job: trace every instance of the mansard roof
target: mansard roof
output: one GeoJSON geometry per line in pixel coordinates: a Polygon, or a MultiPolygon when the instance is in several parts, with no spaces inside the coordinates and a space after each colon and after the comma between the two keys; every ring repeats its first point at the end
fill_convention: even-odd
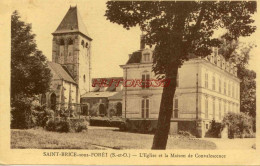
{"type": "Polygon", "coordinates": [[[47,63],[49,68],[50,69],[53,76],[52,79],[56,80],[61,79],[72,83],[77,84],[73,79],[71,75],[68,72],[68,71],[65,66],[63,66],[57,63],[48,61],[47,63]]]}
{"type": "Polygon", "coordinates": [[[89,36],[87,29],[78,11],[77,7],[70,7],[68,11],[61,22],[56,30],[53,34],[54,35],[56,34],[71,33],[77,32],[82,34],[84,36],[91,40],[92,40],[89,36]]]}
{"type": "Polygon", "coordinates": [[[141,49],[140,51],[137,51],[131,54],[131,57],[129,59],[126,64],[139,63],[141,63],[142,55],[141,49]]]}

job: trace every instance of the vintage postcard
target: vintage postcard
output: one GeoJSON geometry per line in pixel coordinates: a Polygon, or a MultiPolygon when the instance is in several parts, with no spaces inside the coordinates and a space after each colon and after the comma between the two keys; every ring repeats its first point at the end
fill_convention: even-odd
{"type": "Polygon", "coordinates": [[[1,107],[0,122],[0,164],[6,165],[15,164],[126,165],[259,165],[259,115],[257,111],[258,74],[259,66],[259,15],[257,11],[260,2],[254,1],[146,1],[42,0],[2,0],[0,4],[1,53],[0,102],[1,107]]]}

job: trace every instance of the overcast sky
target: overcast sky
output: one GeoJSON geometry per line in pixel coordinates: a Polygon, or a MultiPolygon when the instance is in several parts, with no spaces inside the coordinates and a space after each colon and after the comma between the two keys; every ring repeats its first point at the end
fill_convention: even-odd
{"type": "MultiPolygon", "coordinates": [[[[39,49],[42,50],[49,60],[51,60],[52,52],[52,37],[51,33],[54,32],[64,17],[70,6],[77,6],[83,20],[92,39],[92,77],[103,77],[122,76],[123,72],[119,65],[125,64],[128,58],[128,54],[139,49],[140,37],[141,32],[140,32],[139,28],[133,28],[129,30],[124,29],[122,26],[109,22],[104,15],[106,8],[106,1],[102,0],[94,1],[96,0],[19,0],[12,4],[12,10],[19,10],[23,20],[29,23],[32,23],[32,31],[37,35],[36,40],[39,49]]],[[[250,68],[253,69],[257,66],[257,62],[254,56],[250,62],[250,68]]],[[[242,40],[245,41],[256,41],[257,34],[242,40]]],[[[252,54],[257,54],[255,49],[252,54]]]]}

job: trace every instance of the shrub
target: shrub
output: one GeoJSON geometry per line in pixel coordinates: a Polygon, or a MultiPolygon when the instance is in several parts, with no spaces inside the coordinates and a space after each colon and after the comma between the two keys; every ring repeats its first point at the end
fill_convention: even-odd
{"type": "Polygon", "coordinates": [[[216,138],[220,137],[221,133],[222,130],[224,126],[223,127],[221,123],[216,123],[215,120],[212,120],[210,127],[206,134],[206,137],[211,137],[216,138]]]}
{"type": "Polygon", "coordinates": [[[58,122],[55,129],[57,132],[70,132],[71,130],[71,125],[70,121],[66,120],[62,120],[58,122]]]}
{"type": "Polygon", "coordinates": [[[253,119],[249,116],[243,113],[235,114],[237,113],[228,113],[224,118],[222,124],[228,126],[229,132],[229,138],[239,137],[243,138],[244,136],[250,134],[250,136],[253,132],[253,119]]]}
{"type": "Polygon", "coordinates": [[[77,122],[75,125],[75,130],[74,128],[75,132],[82,132],[82,131],[87,129],[87,124],[84,122],[77,122]]]}
{"type": "Polygon", "coordinates": [[[64,132],[70,132],[71,130],[71,125],[70,121],[67,120],[55,121],[52,119],[48,121],[45,128],[47,128],[45,129],[49,131],[64,132]]]}
{"type": "Polygon", "coordinates": [[[178,133],[179,137],[184,138],[182,137],[187,138],[197,138],[189,132],[187,131],[179,131],[178,133]]]}
{"type": "Polygon", "coordinates": [[[35,120],[35,125],[38,126],[44,127],[49,119],[53,119],[54,117],[54,111],[45,107],[46,106],[39,106],[35,108],[34,108],[33,112],[33,116],[35,120]]]}
{"type": "Polygon", "coordinates": [[[119,130],[122,131],[126,131],[127,130],[126,126],[126,122],[122,122],[119,126],[119,130]]]}
{"type": "Polygon", "coordinates": [[[32,113],[31,104],[34,99],[34,98],[21,97],[15,100],[16,101],[11,101],[11,116],[12,114],[11,128],[16,128],[25,129],[31,128],[35,126],[34,121],[34,117],[33,119],[32,113]]]}
{"type": "Polygon", "coordinates": [[[108,110],[110,118],[111,117],[116,115],[116,114],[115,110],[112,108],[108,110]]]}
{"type": "Polygon", "coordinates": [[[48,121],[47,122],[45,128],[46,130],[51,131],[55,131],[56,127],[56,122],[52,119],[48,121]]]}
{"type": "Polygon", "coordinates": [[[102,117],[91,117],[89,123],[90,121],[90,126],[98,126],[113,127],[119,127],[122,122],[123,122],[121,118],[113,117],[114,118],[102,117]]]}

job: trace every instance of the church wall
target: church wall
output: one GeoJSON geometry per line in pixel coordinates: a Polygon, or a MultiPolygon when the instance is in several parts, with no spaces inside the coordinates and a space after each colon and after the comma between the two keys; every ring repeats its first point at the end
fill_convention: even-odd
{"type": "Polygon", "coordinates": [[[68,108],[69,104],[75,105],[76,103],[76,96],[77,98],[76,89],[76,85],[73,84],[65,81],[63,81],[63,92],[64,98],[65,108],[68,108]]]}
{"type": "Polygon", "coordinates": [[[57,63],[59,63],[66,66],[75,81],[78,85],[79,88],[78,93],[76,89],[74,93],[77,93],[77,102],[81,101],[80,100],[80,96],[84,94],[89,91],[91,85],[90,84],[91,76],[90,72],[91,50],[91,43],[89,40],[82,36],[78,34],[64,34],[60,35],[55,35],[53,38],[53,53],[52,60],[57,63]],[[64,40],[64,44],[63,46],[63,42],[64,40]],[[85,44],[88,43],[87,45],[85,44]]]}

